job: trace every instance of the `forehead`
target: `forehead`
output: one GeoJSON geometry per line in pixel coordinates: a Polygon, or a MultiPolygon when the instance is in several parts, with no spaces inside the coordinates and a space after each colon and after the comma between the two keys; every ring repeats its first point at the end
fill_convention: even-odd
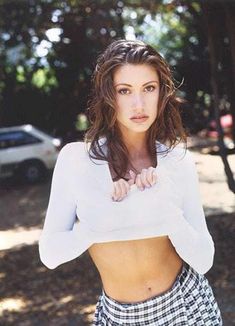
{"type": "Polygon", "coordinates": [[[143,83],[153,80],[159,80],[157,71],[156,70],[153,66],[146,64],[125,64],[123,65],[118,67],[114,72],[113,77],[114,83],[127,83],[132,85],[139,81],[143,83]]]}

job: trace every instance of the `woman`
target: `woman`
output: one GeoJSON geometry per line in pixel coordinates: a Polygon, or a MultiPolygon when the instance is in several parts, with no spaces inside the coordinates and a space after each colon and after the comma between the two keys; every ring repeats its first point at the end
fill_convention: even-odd
{"type": "Polygon", "coordinates": [[[140,41],[116,40],[99,56],[93,77],[93,91],[89,105],[89,114],[91,126],[86,135],[84,143],[75,142],[67,144],[60,152],[53,175],[50,198],[44,226],[39,245],[41,261],[49,268],[54,268],[61,264],[77,257],[87,249],[100,275],[103,287],[96,306],[93,325],[206,325],[210,326],[222,325],[221,314],[212,290],[204,274],[212,267],[215,252],[213,240],[208,230],[200,198],[197,172],[191,153],[181,145],[187,143],[187,136],[182,124],[179,112],[180,99],[176,98],[175,89],[169,67],[162,57],[150,46],[140,41]]]}

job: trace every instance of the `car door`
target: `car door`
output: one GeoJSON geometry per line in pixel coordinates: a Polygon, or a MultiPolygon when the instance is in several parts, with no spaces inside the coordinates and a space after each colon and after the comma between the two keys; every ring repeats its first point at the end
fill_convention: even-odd
{"type": "Polygon", "coordinates": [[[0,135],[0,176],[3,177],[11,176],[14,172],[15,169],[17,165],[17,160],[13,157],[12,152],[12,136],[14,139],[14,136],[11,131],[7,131],[5,132],[1,132],[0,135]]]}

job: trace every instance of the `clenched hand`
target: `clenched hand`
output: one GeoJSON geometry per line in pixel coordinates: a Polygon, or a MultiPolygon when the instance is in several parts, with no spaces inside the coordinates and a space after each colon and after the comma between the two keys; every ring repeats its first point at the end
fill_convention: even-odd
{"type": "Polygon", "coordinates": [[[131,185],[136,184],[138,188],[142,191],[147,187],[148,188],[152,186],[156,183],[157,177],[156,172],[154,167],[150,167],[147,169],[142,169],[142,170],[139,174],[135,174],[132,170],[129,171],[130,175],[131,178],[127,181],[123,179],[119,179],[119,180],[113,183],[113,188],[112,197],[113,201],[121,201],[127,195],[130,190],[131,185]]]}

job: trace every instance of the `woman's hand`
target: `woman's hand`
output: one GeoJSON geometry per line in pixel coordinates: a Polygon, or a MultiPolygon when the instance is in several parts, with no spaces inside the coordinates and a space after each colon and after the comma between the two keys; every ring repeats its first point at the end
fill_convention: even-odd
{"type": "Polygon", "coordinates": [[[142,169],[141,173],[136,175],[135,182],[138,188],[142,191],[146,188],[145,187],[149,188],[155,184],[157,179],[157,177],[156,172],[154,167],[150,167],[147,169],[142,169]]]}
{"type": "Polygon", "coordinates": [[[146,186],[148,188],[150,187],[156,183],[157,176],[156,175],[155,168],[151,167],[150,168],[141,170],[141,173],[136,175],[132,170],[129,171],[130,177],[131,178],[127,181],[123,179],[119,179],[119,180],[113,183],[114,189],[113,187],[112,197],[113,201],[120,201],[127,195],[130,190],[130,186],[134,184],[138,185],[137,186],[140,190],[144,190],[146,186]]]}
{"type": "Polygon", "coordinates": [[[113,201],[121,201],[128,193],[130,189],[130,186],[134,184],[135,182],[135,173],[130,170],[130,179],[127,181],[123,179],[119,179],[119,180],[113,183],[113,188],[112,197],[113,201]]]}

